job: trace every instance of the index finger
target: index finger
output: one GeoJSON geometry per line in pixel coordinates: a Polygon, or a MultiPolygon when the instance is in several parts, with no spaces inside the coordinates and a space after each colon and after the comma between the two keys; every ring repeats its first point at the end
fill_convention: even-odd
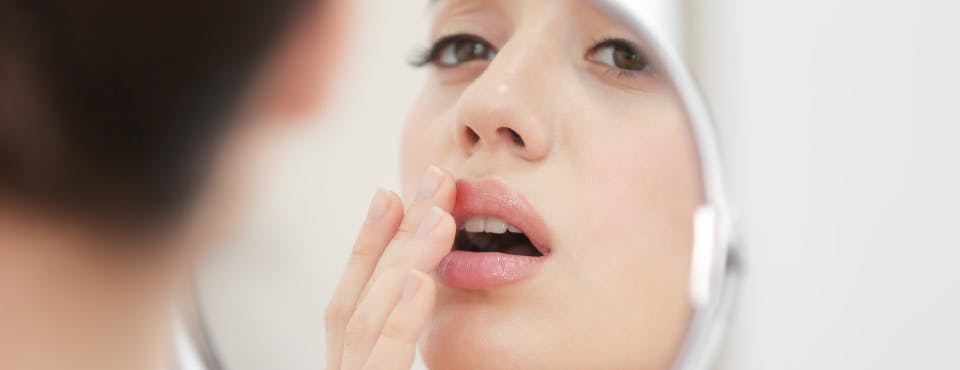
{"type": "Polygon", "coordinates": [[[421,262],[421,252],[416,245],[408,244],[426,217],[435,207],[447,213],[451,213],[456,201],[456,184],[451,175],[432,165],[424,177],[418,190],[417,196],[406,212],[396,234],[387,246],[370,279],[367,283],[368,287],[380,274],[386,268],[395,267],[414,268],[429,273],[437,266],[431,264],[432,259],[428,258],[421,262]]]}

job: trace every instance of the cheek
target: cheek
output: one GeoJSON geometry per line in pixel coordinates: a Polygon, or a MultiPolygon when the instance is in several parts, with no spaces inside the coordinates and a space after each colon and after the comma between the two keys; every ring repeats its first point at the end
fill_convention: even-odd
{"type": "Polygon", "coordinates": [[[632,110],[619,115],[621,117],[637,117],[636,121],[626,121],[622,118],[606,117],[620,127],[592,130],[591,135],[593,141],[607,143],[601,146],[597,145],[586,147],[581,153],[583,169],[590,172],[584,177],[597,179],[600,189],[588,193],[593,199],[587,205],[600,211],[606,209],[622,228],[642,231],[657,239],[680,227],[684,227],[691,222],[693,213],[702,196],[699,176],[700,168],[694,141],[682,110],[670,99],[652,99],[644,104],[636,104],[632,110]]]}
{"type": "MultiPolygon", "coordinates": [[[[598,253],[594,250],[576,251],[585,254],[578,259],[612,267],[600,271],[602,280],[631,282],[642,281],[671,281],[681,285],[685,279],[691,245],[693,212],[702,199],[698,176],[699,168],[695,148],[684,117],[670,110],[637,107],[633,112],[626,112],[620,117],[641,117],[634,121],[626,121],[607,115],[595,117],[593,122],[611,122],[603,127],[582,127],[575,162],[581,178],[591,180],[583,182],[578,208],[582,210],[580,223],[589,234],[580,236],[582,244],[603,248],[610,253],[598,253]]],[[[648,107],[668,106],[651,103],[648,107]]]]}
{"type": "Polygon", "coordinates": [[[450,149],[454,146],[451,126],[452,118],[451,111],[443,101],[437,97],[430,95],[422,95],[414,105],[405,122],[402,138],[401,149],[401,171],[402,191],[408,200],[417,187],[420,178],[428,166],[433,165],[449,169],[445,161],[449,160],[450,149]]]}
{"type": "Polygon", "coordinates": [[[570,235],[575,244],[568,247],[576,264],[571,270],[582,271],[581,284],[586,284],[593,293],[579,304],[589,305],[598,302],[610,302],[608,316],[594,318],[594,327],[606,331],[608,336],[615,338],[627,327],[636,335],[628,340],[646,346],[651,354],[662,354],[665,362],[681,337],[688,313],[686,298],[692,237],[692,219],[694,210],[701,200],[696,152],[684,118],[673,113],[649,109],[620,116],[639,117],[636,121],[627,121],[602,112],[590,122],[609,122],[603,125],[581,126],[571,160],[579,174],[579,194],[575,209],[579,209],[579,235],[570,235]]]}

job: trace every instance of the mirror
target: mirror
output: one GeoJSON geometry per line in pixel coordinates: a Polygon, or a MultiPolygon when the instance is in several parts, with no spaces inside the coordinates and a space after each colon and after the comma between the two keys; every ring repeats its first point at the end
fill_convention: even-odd
{"type": "MultiPolygon", "coordinates": [[[[457,202],[453,213],[458,225],[456,242],[434,274],[438,289],[435,309],[419,344],[424,367],[435,369],[586,369],[699,369],[709,365],[716,353],[734,292],[738,266],[711,123],[690,76],[666,43],[642,22],[640,2],[505,0],[433,0],[426,15],[427,45],[412,60],[423,76],[398,139],[401,193],[408,202],[416,197],[421,175],[433,164],[457,179],[457,202]]],[[[213,327],[209,348],[225,354],[218,343],[233,341],[213,327]]],[[[324,347],[288,344],[316,352],[324,347]]]]}

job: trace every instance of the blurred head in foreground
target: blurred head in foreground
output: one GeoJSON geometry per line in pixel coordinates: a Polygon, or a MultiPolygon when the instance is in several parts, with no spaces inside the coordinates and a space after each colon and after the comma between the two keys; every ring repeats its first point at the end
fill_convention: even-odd
{"type": "Polygon", "coordinates": [[[74,369],[141,368],[146,349],[165,337],[150,332],[166,330],[162,322],[143,318],[164,316],[165,302],[183,279],[191,256],[212,238],[241,199],[252,159],[279,122],[305,116],[317,109],[335,60],[341,26],[343,2],[334,0],[196,1],[91,0],[87,1],[1,0],[0,5],[0,328],[0,348],[19,356],[2,356],[0,368],[59,368],[62,362],[74,369]],[[39,356],[49,350],[60,356],[39,356]]]}

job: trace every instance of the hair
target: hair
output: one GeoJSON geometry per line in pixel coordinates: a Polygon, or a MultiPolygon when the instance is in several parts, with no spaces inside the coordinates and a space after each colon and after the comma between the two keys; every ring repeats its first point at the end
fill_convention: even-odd
{"type": "Polygon", "coordinates": [[[283,32],[287,30],[305,0],[0,0],[0,194],[74,215],[126,223],[151,223],[174,217],[187,206],[200,183],[218,139],[230,128],[232,112],[256,71],[283,32]]]}

